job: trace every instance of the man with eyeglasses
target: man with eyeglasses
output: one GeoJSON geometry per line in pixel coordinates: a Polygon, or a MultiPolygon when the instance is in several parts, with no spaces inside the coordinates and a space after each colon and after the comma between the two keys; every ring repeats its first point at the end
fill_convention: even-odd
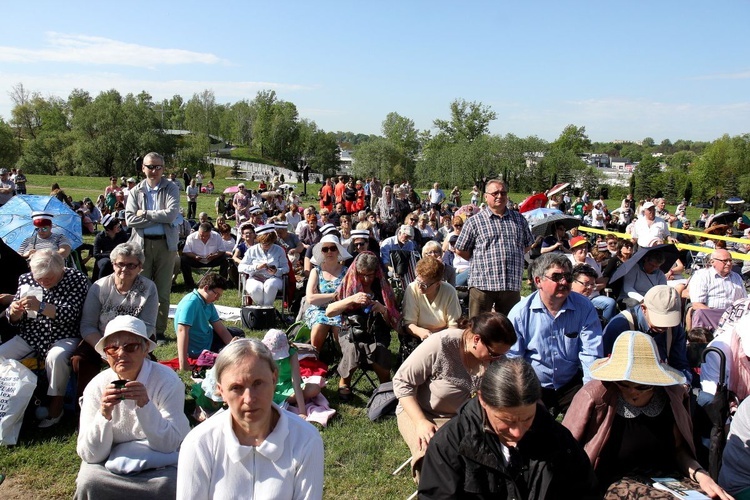
{"type": "Polygon", "coordinates": [[[164,159],[159,153],[151,152],[144,156],[142,170],[146,178],[132,189],[126,205],[126,223],[132,230],[130,241],[139,244],[145,253],[145,261],[143,265],[143,275],[153,281],[156,285],[159,297],[159,311],[156,326],[157,341],[165,342],[164,333],[167,326],[172,278],[179,237],[179,227],[173,223],[179,214],[179,191],[176,184],[163,177],[164,159]]]}
{"type": "Polygon", "coordinates": [[[690,297],[692,309],[713,309],[717,311],[717,317],[722,316],[718,311],[723,311],[736,300],[747,297],[747,293],[741,276],[732,270],[733,262],[730,252],[724,249],[716,249],[710,256],[711,267],[697,270],[689,281],[688,290],[690,297]]]}
{"type": "Polygon", "coordinates": [[[589,299],[580,294],[570,292],[573,281],[572,264],[565,254],[547,253],[534,260],[530,272],[537,290],[514,306],[508,316],[516,331],[517,341],[506,355],[510,357],[522,357],[532,365],[542,385],[542,400],[551,413],[556,414],[567,410],[575,394],[589,378],[589,366],[595,360],[602,357],[602,333],[601,324],[597,311],[589,299]]]}
{"type": "Polygon", "coordinates": [[[239,328],[225,326],[221,320],[216,309],[215,304],[229,287],[229,281],[215,273],[208,273],[199,282],[197,288],[184,297],[178,304],[174,319],[174,327],[177,337],[177,346],[179,365],[179,370],[190,370],[189,359],[197,359],[203,350],[218,352],[235,337],[244,337],[244,332],[239,328]]]}
{"type": "Polygon", "coordinates": [[[468,284],[470,288],[469,297],[469,317],[473,317],[483,312],[496,311],[505,314],[519,301],[524,264],[524,255],[534,242],[528,223],[520,213],[507,209],[508,197],[508,186],[501,180],[492,180],[486,183],[485,200],[488,208],[467,219],[455,245],[455,253],[470,262],[468,284]]]}

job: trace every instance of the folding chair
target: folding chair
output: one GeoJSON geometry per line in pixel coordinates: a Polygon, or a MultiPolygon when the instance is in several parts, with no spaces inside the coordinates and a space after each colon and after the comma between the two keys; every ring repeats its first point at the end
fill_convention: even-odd
{"type": "MultiPolygon", "coordinates": [[[[279,324],[288,324],[286,316],[288,312],[288,307],[290,303],[287,298],[287,294],[289,278],[288,274],[281,275],[282,287],[277,294],[274,303],[278,300],[281,300],[281,304],[280,310],[273,306],[276,313],[276,319],[279,324]]],[[[252,297],[246,291],[245,287],[248,277],[245,273],[239,273],[239,294],[241,301],[241,307],[247,307],[253,305],[252,297]]]]}

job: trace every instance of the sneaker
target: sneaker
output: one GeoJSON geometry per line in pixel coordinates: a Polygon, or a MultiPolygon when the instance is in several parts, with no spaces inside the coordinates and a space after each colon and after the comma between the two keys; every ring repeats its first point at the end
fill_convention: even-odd
{"type": "Polygon", "coordinates": [[[47,418],[41,421],[38,425],[39,428],[48,428],[53,426],[60,422],[63,416],[64,412],[63,410],[58,417],[51,418],[47,418]]]}

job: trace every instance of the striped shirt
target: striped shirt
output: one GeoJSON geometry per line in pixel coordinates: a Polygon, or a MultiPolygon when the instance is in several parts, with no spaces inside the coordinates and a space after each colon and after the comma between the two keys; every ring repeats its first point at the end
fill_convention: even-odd
{"type": "Polygon", "coordinates": [[[35,234],[27,238],[22,242],[18,252],[20,255],[24,255],[33,249],[34,250],[50,249],[57,252],[61,246],[67,246],[72,249],[72,246],[67,237],[62,234],[52,232],[47,239],[39,237],[35,234]]]}
{"type": "Polygon", "coordinates": [[[477,214],[467,219],[454,248],[471,252],[470,269],[468,285],[486,291],[520,291],[524,266],[524,257],[525,248],[531,245],[534,241],[527,222],[519,212],[508,210],[501,216],[494,214],[490,209],[483,209],[477,214]]]}
{"type": "Polygon", "coordinates": [[[703,303],[708,307],[714,309],[724,309],[729,306],[736,300],[748,297],[741,276],[735,272],[730,272],[728,276],[722,277],[713,267],[697,270],[689,281],[689,289],[691,302],[703,303]]]}

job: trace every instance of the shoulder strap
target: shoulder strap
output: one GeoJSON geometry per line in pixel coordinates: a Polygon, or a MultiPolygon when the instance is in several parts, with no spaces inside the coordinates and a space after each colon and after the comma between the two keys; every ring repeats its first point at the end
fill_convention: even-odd
{"type": "Polygon", "coordinates": [[[630,309],[626,309],[621,312],[621,313],[629,323],[630,330],[635,330],[635,316],[632,310],[630,309]]]}

